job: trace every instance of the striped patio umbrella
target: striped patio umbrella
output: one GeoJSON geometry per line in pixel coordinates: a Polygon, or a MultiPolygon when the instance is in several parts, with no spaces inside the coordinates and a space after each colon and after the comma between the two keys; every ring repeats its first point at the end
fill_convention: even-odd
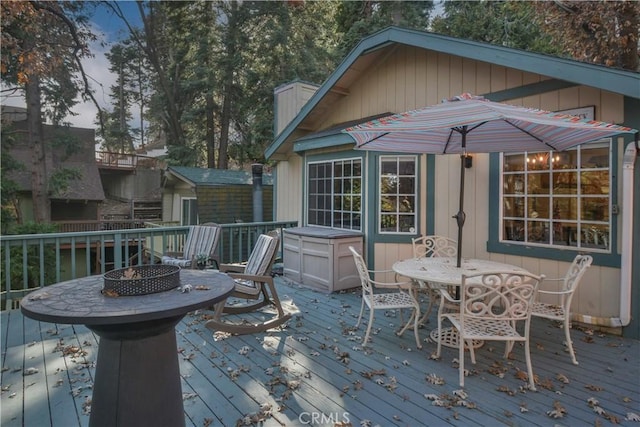
{"type": "Polygon", "coordinates": [[[381,118],[342,130],[353,137],[358,149],[377,151],[443,154],[461,154],[459,210],[455,216],[458,226],[458,268],[461,261],[462,233],[465,217],[463,208],[465,167],[464,159],[469,153],[562,151],[587,142],[624,133],[634,133],[638,142],[638,130],[603,122],[581,119],[575,116],[489,101],[485,98],[465,93],[445,101],[440,104],[381,118]]]}

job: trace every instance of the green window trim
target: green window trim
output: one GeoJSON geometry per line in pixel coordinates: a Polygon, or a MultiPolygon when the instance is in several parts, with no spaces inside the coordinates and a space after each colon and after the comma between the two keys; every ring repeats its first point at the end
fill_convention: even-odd
{"type": "MultiPolygon", "coordinates": [[[[502,169],[500,153],[490,153],[489,178],[490,189],[489,198],[489,239],[487,243],[487,252],[494,253],[566,261],[571,261],[577,253],[587,253],[594,257],[594,264],[609,267],[620,268],[621,258],[617,252],[618,242],[618,217],[614,213],[611,222],[610,243],[611,253],[604,253],[581,248],[544,246],[511,243],[499,240],[501,223],[500,208],[502,202],[500,188],[502,184],[502,169]]],[[[617,177],[618,173],[618,144],[611,143],[611,163],[610,167],[611,175],[611,205],[618,205],[618,187],[617,177]]]]}
{"type": "Polygon", "coordinates": [[[421,235],[420,222],[420,211],[421,201],[424,196],[421,186],[421,163],[419,154],[402,153],[384,152],[386,153],[368,151],[367,160],[367,186],[366,209],[371,215],[367,222],[368,225],[366,235],[370,237],[368,239],[367,250],[373,255],[373,243],[411,243],[411,239],[421,235]],[[409,156],[415,157],[416,165],[415,171],[416,177],[416,218],[417,224],[414,233],[379,233],[379,197],[380,187],[379,173],[380,157],[407,157],[409,156]]]}
{"type": "MultiPolygon", "coordinates": [[[[365,177],[365,165],[363,153],[354,151],[346,151],[342,152],[311,155],[305,155],[303,174],[303,179],[304,195],[303,200],[304,224],[313,226],[358,231],[362,232],[365,226],[363,220],[365,213],[365,207],[363,201],[366,182],[365,177]],[[357,161],[360,163],[360,181],[359,186],[360,190],[359,203],[360,207],[359,216],[359,228],[348,227],[348,228],[335,226],[335,222],[334,214],[338,211],[342,210],[335,208],[335,199],[334,195],[335,185],[335,176],[331,176],[331,225],[319,224],[310,222],[309,218],[310,212],[310,180],[309,171],[310,165],[325,163],[330,163],[332,166],[332,175],[335,171],[335,163],[357,161]]],[[[355,211],[349,211],[352,218],[355,211]]]]}

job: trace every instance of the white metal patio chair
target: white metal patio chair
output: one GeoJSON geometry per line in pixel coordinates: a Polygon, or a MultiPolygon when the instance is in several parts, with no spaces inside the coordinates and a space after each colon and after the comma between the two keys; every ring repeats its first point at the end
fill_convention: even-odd
{"type": "Polygon", "coordinates": [[[186,241],[185,241],[182,252],[166,252],[161,258],[161,264],[174,265],[183,268],[196,268],[200,257],[207,265],[214,262],[216,267],[220,267],[216,252],[222,229],[218,224],[212,223],[202,223],[204,224],[190,226],[186,241]]]}
{"type": "Polygon", "coordinates": [[[538,317],[549,319],[562,322],[565,334],[566,344],[574,365],[578,364],[573,347],[570,334],[571,324],[571,305],[574,294],[584,274],[593,261],[592,256],[586,255],[577,255],[574,259],[567,272],[563,278],[551,279],[545,279],[543,285],[547,282],[561,282],[560,289],[556,291],[539,289],[537,293],[536,301],[533,306],[532,315],[538,317]],[[547,295],[559,297],[558,303],[554,304],[540,301],[541,295],[547,295]]]}
{"type": "Polygon", "coordinates": [[[231,297],[256,301],[240,305],[227,305],[228,299],[215,305],[213,318],[206,322],[205,326],[214,331],[222,331],[237,334],[247,334],[265,331],[279,326],[291,318],[291,313],[285,313],[275,287],[271,270],[278,251],[280,241],[278,232],[274,231],[259,236],[246,264],[220,264],[220,271],[225,272],[235,280],[236,284],[231,297]],[[237,314],[250,313],[271,304],[276,310],[275,316],[265,321],[258,323],[245,322],[241,323],[234,323],[223,320],[223,314],[237,314]]]}
{"type": "Polygon", "coordinates": [[[422,348],[418,332],[418,325],[420,314],[420,309],[419,304],[414,294],[415,290],[414,284],[410,281],[400,282],[382,282],[372,279],[373,274],[390,272],[392,271],[369,270],[362,256],[350,245],[349,248],[353,255],[355,264],[361,281],[362,291],[362,301],[359,315],[356,326],[358,328],[362,319],[365,305],[369,308],[370,314],[367,328],[363,342],[363,346],[367,346],[374,320],[374,316],[375,310],[394,310],[411,309],[411,315],[408,321],[396,334],[400,337],[413,323],[413,327],[417,348],[422,348]],[[377,292],[382,289],[389,291],[387,292],[377,292]]]}
{"type": "MultiPolygon", "coordinates": [[[[413,254],[414,258],[431,257],[457,257],[457,241],[448,237],[437,235],[425,235],[420,237],[412,239],[413,254]]],[[[438,289],[443,288],[440,284],[428,282],[417,281],[419,291],[427,294],[429,301],[428,307],[419,323],[422,324],[429,318],[434,304],[439,298],[439,294],[438,289]]]]}
{"type": "MultiPolygon", "coordinates": [[[[522,341],[525,345],[525,356],[530,390],[536,390],[530,354],[530,324],[532,308],[538,286],[544,276],[538,276],[528,273],[495,272],[462,276],[460,306],[459,312],[446,313],[438,317],[438,329],[442,331],[442,318],[449,320],[458,333],[459,365],[459,385],[464,388],[464,357],[465,347],[469,349],[472,364],[476,364],[474,347],[470,345],[473,340],[492,341],[505,341],[505,358],[511,351],[515,341],[522,341]],[[522,334],[517,331],[518,322],[523,322],[522,334]]],[[[458,302],[444,289],[440,289],[441,297],[453,302],[458,302]]],[[[437,357],[441,354],[442,334],[439,334],[437,357]]]]}

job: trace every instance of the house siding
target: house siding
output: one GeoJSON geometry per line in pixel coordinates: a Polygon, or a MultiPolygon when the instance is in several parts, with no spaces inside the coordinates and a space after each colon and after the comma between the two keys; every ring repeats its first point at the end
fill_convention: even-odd
{"type": "Polygon", "coordinates": [[[297,155],[292,155],[287,162],[279,162],[275,168],[277,177],[274,183],[275,188],[274,205],[276,221],[298,221],[299,225],[303,223],[303,178],[304,162],[302,157],[297,155]]]}
{"type": "MultiPolygon", "coordinates": [[[[327,128],[338,123],[374,115],[386,111],[400,112],[438,103],[443,99],[465,92],[491,97],[492,93],[511,90],[517,94],[519,88],[551,80],[546,76],[517,70],[498,65],[399,44],[393,52],[367,70],[349,88],[349,94],[333,105],[330,111],[316,131],[327,128]]],[[[494,260],[522,266],[535,273],[543,273],[549,277],[562,277],[565,273],[569,262],[487,252],[489,236],[489,204],[490,190],[488,154],[474,154],[473,167],[467,170],[465,197],[466,220],[463,238],[464,243],[463,256],[494,260]]],[[[428,221],[433,221],[433,232],[453,237],[457,236],[457,225],[450,217],[458,210],[459,156],[434,156],[435,170],[432,183],[425,179],[425,168],[421,177],[420,192],[433,191],[436,206],[428,206],[429,196],[421,198],[420,230],[427,230],[428,221]]],[[[553,111],[589,106],[595,106],[595,120],[624,123],[624,96],[595,88],[578,85],[501,101],[508,103],[553,111]]],[[[594,265],[587,272],[575,297],[573,308],[577,312],[598,317],[615,317],[619,315],[620,271],[616,268],[594,265]]],[[[280,211],[283,206],[293,209],[302,208],[303,189],[299,185],[305,161],[292,155],[288,161],[278,163],[278,219],[285,219],[280,211]]],[[[406,237],[406,244],[364,242],[376,270],[388,269],[397,260],[411,256],[410,236],[406,237]]],[[[615,173],[618,180],[618,203],[621,203],[620,165],[615,173]]],[[[368,200],[369,212],[375,212],[375,200],[368,200]]],[[[619,238],[621,216],[615,216],[618,222],[619,238]]],[[[374,154],[366,152],[367,159],[374,154]]],[[[619,157],[624,152],[618,148],[619,157]]],[[[421,162],[428,156],[422,155],[421,162]]]]}
{"type": "MultiPolygon", "coordinates": [[[[253,193],[252,186],[228,185],[230,186],[201,186],[196,189],[199,219],[200,223],[209,222],[224,224],[238,222],[253,222],[253,193]]],[[[272,204],[273,196],[273,189],[270,185],[262,188],[263,222],[272,221],[273,215],[273,208],[272,204]]]]}

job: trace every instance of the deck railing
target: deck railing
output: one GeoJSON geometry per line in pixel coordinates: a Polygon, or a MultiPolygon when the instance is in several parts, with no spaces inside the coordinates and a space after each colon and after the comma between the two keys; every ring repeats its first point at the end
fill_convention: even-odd
{"type": "MultiPolygon", "coordinates": [[[[1,274],[0,309],[15,308],[19,300],[27,293],[36,288],[63,281],[95,274],[103,274],[109,270],[158,262],[163,253],[170,251],[181,251],[188,232],[189,227],[146,222],[144,228],[23,235],[0,236],[0,268],[1,274]]],[[[222,233],[219,244],[218,253],[222,263],[245,262],[259,234],[275,229],[282,230],[286,228],[298,226],[296,221],[245,223],[222,224],[222,233]]],[[[282,253],[282,244],[280,250],[280,260],[282,253]]]]}

